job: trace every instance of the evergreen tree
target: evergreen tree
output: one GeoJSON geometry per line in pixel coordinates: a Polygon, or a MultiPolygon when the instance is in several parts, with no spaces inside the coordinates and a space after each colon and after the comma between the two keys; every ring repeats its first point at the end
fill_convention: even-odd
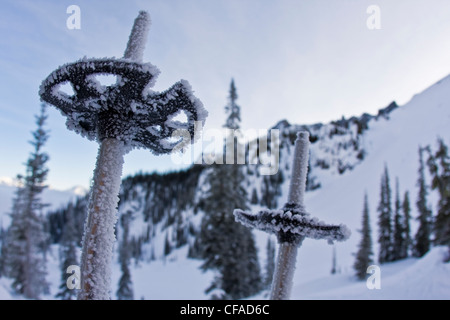
{"type": "Polygon", "coordinates": [[[400,200],[399,187],[398,179],[396,179],[396,189],[394,209],[394,221],[393,244],[393,261],[394,261],[406,258],[406,254],[405,250],[406,246],[405,225],[404,214],[403,214],[400,200]]]}
{"type": "Polygon", "coordinates": [[[389,178],[387,166],[385,168],[381,181],[380,202],[378,208],[379,217],[378,215],[379,236],[378,240],[379,246],[379,255],[378,257],[379,263],[389,262],[393,260],[392,253],[392,225],[391,218],[392,220],[391,197],[391,191],[389,182],[389,178]]]}
{"type": "Polygon", "coordinates": [[[225,111],[227,115],[227,119],[225,124],[224,127],[230,129],[235,130],[240,128],[241,117],[240,114],[240,106],[237,105],[236,101],[238,97],[236,88],[235,86],[234,79],[231,80],[229,95],[228,99],[229,101],[227,105],[225,107],[225,111]]]}
{"type": "Polygon", "coordinates": [[[448,153],[448,149],[443,140],[444,139],[438,139],[438,148],[434,155],[430,154],[429,158],[427,162],[432,178],[431,186],[433,190],[437,190],[439,194],[439,197],[437,209],[437,214],[434,223],[434,236],[435,234],[434,243],[437,245],[446,245],[450,247],[450,158],[448,153]]]}
{"type": "Polygon", "coordinates": [[[266,288],[270,288],[272,283],[273,277],[275,270],[275,242],[270,238],[269,237],[267,242],[266,249],[266,261],[265,270],[264,285],[266,288]]]}
{"type": "Polygon", "coordinates": [[[45,279],[46,273],[45,257],[43,251],[47,240],[47,236],[44,231],[44,221],[42,217],[42,211],[45,206],[40,197],[41,193],[46,187],[45,182],[48,171],[45,165],[49,157],[42,149],[48,138],[48,133],[44,128],[47,117],[44,103],[41,105],[40,113],[36,118],[37,129],[32,134],[34,139],[30,143],[34,148],[26,163],[26,174],[16,193],[11,214],[11,223],[7,233],[5,262],[8,276],[13,279],[12,287],[16,293],[23,294],[25,298],[37,299],[48,290],[48,285],[45,279]]]}
{"type": "Polygon", "coordinates": [[[417,183],[419,188],[419,192],[418,197],[416,203],[419,214],[418,219],[419,223],[419,227],[415,236],[414,252],[412,253],[417,257],[421,257],[429,251],[431,243],[432,221],[432,212],[429,208],[427,201],[427,197],[428,193],[426,184],[425,179],[425,170],[423,158],[423,153],[424,149],[419,146],[419,178],[417,183]]]}
{"type": "Polygon", "coordinates": [[[411,212],[409,196],[409,192],[407,190],[404,195],[404,197],[402,205],[404,224],[404,238],[405,240],[403,244],[404,245],[401,250],[402,254],[405,258],[409,256],[410,254],[411,249],[412,245],[411,233],[410,222],[411,217],[410,212],[411,212]]]}
{"type": "MultiPolygon", "coordinates": [[[[73,288],[69,288],[67,284],[67,279],[71,275],[67,273],[68,267],[74,265],[79,266],[79,261],[78,257],[81,250],[77,244],[82,240],[77,236],[77,232],[75,222],[75,212],[73,203],[71,201],[67,208],[64,227],[60,243],[60,256],[61,278],[61,283],[56,297],[65,300],[76,300],[78,292],[78,290],[73,288]]],[[[81,281],[78,278],[77,281],[81,281]]]]}
{"type": "Polygon", "coordinates": [[[361,280],[365,279],[367,274],[367,268],[373,263],[372,254],[373,256],[372,245],[371,233],[370,220],[369,213],[368,200],[367,194],[365,194],[364,201],[363,213],[362,218],[362,227],[360,231],[362,237],[360,242],[358,246],[358,251],[356,254],[356,259],[354,265],[354,269],[356,273],[357,278],[361,280]]]}
{"type": "Polygon", "coordinates": [[[129,238],[129,226],[131,218],[131,212],[127,212],[127,213],[121,216],[122,234],[122,240],[120,244],[119,251],[119,261],[121,268],[122,274],[119,280],[118,289],[116,293],[118,300],[134,300],[133,286],[131,277],[131,273],[129,269],[130,262],[131,258],[131,250],[128,238],[129,238]]]}
{"type": "MultiPolygon", "coordinates": [[[[261,281],[260,268],[253,236],[250,230],[235,221],[233,213],[235,208],[248,209],[247,198],[247,192],[240,183],[245,180],[241,165],[232,165],[216,165],[211,167],[206,179],[206,183],[209,188],[204,194],[201,200],[201,207],[205,213],[202,220],[200,233],[197,240],[200,244],[200,257],[205,260],[202,266],[202,270],[214,270],[218,273],[213,282],[205,292],[212,293],[215,298],[223,298],[240,299],[257,293],[261,288],[261,281]],[[217,295],[218,291],[223,293],[217,295]]],[[[229,104],[224,108],[228,115],[225,127],[229,129],[238,129],[240,121],[240,109],[236,102],[237,96],[236,89],[233,79],[230,87],[229,104]]],[[[238,156],[236,151],[241,149],[236,147],[234,139],[227,139],[227,142],[233,141],[234,157],[238,156]]],[[[228,145],[225,150],[231,150],[228,145]]]]}
{"type": "Polygon", "coordinates": [[[169,234],[167,230],[164,244],[164,256],[165,256],[169,255],[172,250],[172,246],[171,246],[169,238],[169,234]]]}

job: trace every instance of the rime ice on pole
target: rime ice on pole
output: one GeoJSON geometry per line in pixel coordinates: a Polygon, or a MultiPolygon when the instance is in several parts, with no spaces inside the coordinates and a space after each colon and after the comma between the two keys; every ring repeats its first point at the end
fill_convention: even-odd
{"type": "Polygon", "coordinates": [[[141,11],[135,21],[123,59],[106,58],[100,59],[84,59],[64,65],[53,72],[42,82],[39,92],[42,100],[57,107],[67,119],[66,123],[68,128],[91,140],[97,141],[100,145],[88,209],[83,240],[83,249],[81,271],[81,290],[78,299],[110,299],[110,291],[112,252],[115,239],[114,228],[117,218],[118,195],[120,186],[124,154],[134,148],[149,148],[155,155],[171,153],[176,145],[178,150],[184,139],[173,141],[172,134],[179,129],[188,130],[193,143],[197,127],[194,123],[198,121],[204,123],[207,113],[202,104],[193,94],[188,82],[183,79],[161,94],[148,89],[154,84],[160,70],[149,63],[142,63],[145,45],[150,25],[150,18],[147,12],[141,11]],[[95,75],[117,75],[117,83],[107,87],[103,86],[96,80],[95,75]],[[74,95],[70,96],[58,90],[60,85],[69,82],[73,87],[74,95]],[[172,120],[179,112],[184,112],[187,117],[187,123],[172,120]]]}
{"type": "Polygon", "coordinates": [[[296,140],[291,182],[288,197],[288,201],[281,210],[263,210],[255,215],[239,209],[234,210],[235,220],[250,228],[255,228],[267,232],[276,234],[280,245],[278,257],[275,272],[273,279],[271,297],[272,300],[289,300],[295,268],[297,250],[301,245],[303,240],[307,237],[315,239],[323,239],[327,240],[331,243],[334,241],[344,241],[348,239],[350,235],[350,230],[344,225],[329,225],[312,217],[306,211],[304,205],[304,195],[306,188],[306,182],[308,166],[309,152],[309,132],[299,132],[296,140]]]}

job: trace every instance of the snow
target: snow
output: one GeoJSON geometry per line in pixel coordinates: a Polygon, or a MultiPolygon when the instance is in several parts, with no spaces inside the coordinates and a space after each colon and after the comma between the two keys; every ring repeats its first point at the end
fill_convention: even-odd
{"type": "MultiPolygon", "coordinates": [[[[353,276],[352,270],[343,270],[339,273],[334,275],[327,274],[295,283],[292,288],[291,299],[296,300],[375,300],[379,299],[396,300],[446,300],[450,299],[450,263],[441,263],[448,248],[438,247],[433,249],[421,259],[413,258],[381,265],[381,290],[368,290],[365,281],[357,281],[353,276]]],[[[188,248],[184,247],[170,254],[165,261],[161,260],[130,266],[134,290],[135,299],[158,300],[201,300],[208,299],[208,295],[204,294],[204,289],[208,287],[214,275],[210,272],[204,273],[200,270],[201,261],[186,258],[188,248]]],[[[44,296],[43,299],[53,299],[59,285],[61,273],[57,257],[58,250],[57,246],[52,246],[48,258],[48,275],[47,279],[51,285],[50,295],[44,296]]],[[[0,278],[0,300],[23,299],[19,296],[11,294],[10,279],[0,278]]],[[[113,293],[121,274],[119,264],[112,264],[112,282],[114,286],[113,293]]],[[[263,292],[249,299],[267,299],[267,292],[263,292]]],[[[112,299],[117,299],[113,294],[112,299]]]]}
{"type": "MultiPolygon", "coordinates": [[[[203,261],[197,260],[187,259],[187,246],[173,252],[163,259],[143,264],[132,264],[130,268],[132,273],[132,277],[135,299],[156,300],[181,300],[185,299],[192,300],[203,300],[209,297],[203,292],[210,284],[213,278],[213,273],[209,271],[205,273],[201,271],[200,266],[203,261]]],[[[119,265],[114,265],[113,278],[113,283],[117,284],[121,275],[119,265]]],[[[113,299],[117,299],[114,295],[113,299]]]]}
{"type": "MultiPolygon", "coordinates": [[[[136,300],[204,300],[209,298],[204,291],[210,284],[214,276],[212,272],[205,272],[201,271],[200,266],[202,262],[198,260],[186,259],[187,253],[187,247],[183,247],[167,256],[165,260],[152,261],[152,263],[138,264],[131,263],[130,267],[133,282],[134,296],[136,300]]],[[[49,249],[47,267],[48,273],[47,280],[50,284],[50,294],[42,296],[42,300],[54,300],[61,282],[61,273],[58,256],[59,250],[58,246],[53,245],[49,249]]],[[[24,299],[19,295],[11,293],[11,279],[0,278],[0,300],[19,300],[24,299]]],[[[116,300],[115,291],[121,275],[120,265],[116,263],[112,265],[112,283],[114,287],[111,293],[111,299],[116,300]]]]}

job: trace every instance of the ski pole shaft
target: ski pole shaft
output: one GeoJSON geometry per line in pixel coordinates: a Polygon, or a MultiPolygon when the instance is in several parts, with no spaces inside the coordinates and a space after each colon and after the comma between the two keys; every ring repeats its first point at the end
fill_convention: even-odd
{"type": "MultiPolygon", "coordinates": [[[[283,242],[282,236],[278,238],[280,244],[279,249],[276,267],[273,280],[271,294],[271,300],[288,300],[290,297],[295,269],[297,250],[304,238],[303,236],[297,236],[293,242],[283,242]]],[[[308,166],[309,152],[309,132],[299,132],[295,144],[292,174],[288,197],[288,204],[297,207],[304,207],[304,195],[306,188],[306,182],[308,166]]]]}

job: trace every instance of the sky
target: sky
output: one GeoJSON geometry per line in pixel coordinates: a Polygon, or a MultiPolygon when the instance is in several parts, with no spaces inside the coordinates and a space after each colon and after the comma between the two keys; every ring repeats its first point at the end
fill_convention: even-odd
{"type": "MultiPolygon", "coordinates": [[[[209,113],[204,130],[221,128],[226,119],[225,110],[231,78],[235,80],[241,112],[243,129],[268,129],[282,119],[299,124],[326,122],[367,112],[373,114],[394,100],[401,105],[450,73],[450,1],[446,0],[358,0],[307,0],[212,0],[158,0],[100,1],[2,0],[0,7],[0,178],[11,178],[25,171],[24,164],[33,147],[28,143],[35,128],[34,117],[39,111],[40,101],[38,90],[41,82],[58,66],[83,58],[122,57],[134,19],[140,10],[149,11],[152,20],[144,60],[158,67],[161,72],[152,90],[163,91],[181,79],[187,79],[209,113]],[[66,24],[72,13],[66,13],[70,4],[80,7],[80,29],[69,29],[66,24]],[[375,4],[379,14],[367,9],[375,4]]],[[[50,137],[44,148],[50,157],[47,183],[54,189],[67,189],[77,185],[89,187],[99,145],[90,141],[65,128],[65,119],[56,108],[49,106],[47,127],[50,131],[50,137]]],[[[125,156],[124,177],[138,172],[166,171],[181,168],[168,156],[154,156],[147,150],[133,150],[125,156]]]]}

